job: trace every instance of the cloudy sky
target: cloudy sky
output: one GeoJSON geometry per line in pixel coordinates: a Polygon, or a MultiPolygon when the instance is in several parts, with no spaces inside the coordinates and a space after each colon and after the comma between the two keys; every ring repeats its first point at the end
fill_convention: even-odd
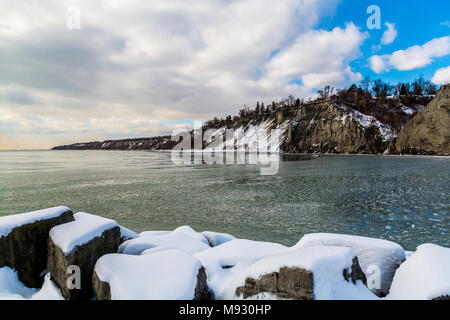
{"type": "Polygon", "coordinates": [[[49,148],[55,145],[86,141],[170,134],[173,130],[190,126],[193,120],[204,120],[236,113],[243,104],[254,105],[257,100],[268,103],[291,94],[300,97],[310,96],[326,84],[338,87],[347,86],[367,75],[390,82],[409,81],[421,75],[439,84],[450,81],[450,4],[449,0],[435,1],[279,0],[181,0],[116,1],[15,0],[0,2],[0,149],[26,149],[49,148]],[[379,29],[372,18],[375,11],[366,12],[372,3],[380,8],[379,29]]]}

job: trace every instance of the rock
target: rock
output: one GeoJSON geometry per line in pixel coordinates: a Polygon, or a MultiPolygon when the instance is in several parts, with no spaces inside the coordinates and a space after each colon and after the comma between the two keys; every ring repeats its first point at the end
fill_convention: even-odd
{"type": "Polygon", "coordinates": [[[432,244],[423,244],[418,247],[413,255],[410,256],[397,270],[393,279],[389,295],[385,298],[395,300],[446,300],[450,295],[450,248],[447,248],[432,244]]]}
{"type": "Polygon", "coordinates": [[[194,231],[189,227],[181,227],[171,232],[144,232],[137,238],[126,241],[121,244],[119,248],[119,253],[135,255],[140,255],[143,251],[154,248],[163,246],[166,247],[178,248],[190,253],[198,252],[210,248],[208,241],[202,234],[194,231]]]}
{"type": "Polygon", "coordinates": [[[450,155],[450,83],[441,87],[438,93],[432,101],[419,113],[408,122],[399,132],[396,143],[396,152],[404,154],[415,154],[450,155]]]}
{"type": "Polygon", "coordinates": [[[365,273],[367,278],[373,279],[369,276],[376,272],[380,271],[379,278],[373,278],[374,284],[370,280],[368,286],[377,296],[385,296],[389,291],[390,286],[396,270],[401,263],[406,259],[405,252],[401,246],[393,242],[385,240],[359,236],[348,235],[328,233],[312,233],[304,236],[294,247],[301,248],[317,246],[339,246],[350,247],[358,258],[360,264],[362,269],[365,273]]]}
{"type": "Polygon", "coordinates": [[[50,232],[47,268],[51,275],[52,279],[59,287],[64,297],[70,300],[85,299],[89,299],[93,297],[92,283],[93,272],[96,261],[105,254],[117,252],[120,241],[120,229],[115,221],[85,213],[77,213],[75,216],[75,221],[52,228],[50,232]],[[72,284],[77,282],[73,279],[78,273],[68,267],[75,266],[79,267],[80,283],[80,288],[72,288],[68,287],[67,282],[72,284]]]}
{"type": "Polygon", "coordinates": [[[46,267],[47,257],[47,242],[50,229],[57,225],[69,222],[74,220],[73,215],[69,208],[61,206],[32,212],[8,216],[0,217],[0,268],[6,266],[10,267],[17,270],[20,281],[29,287],[38,288],[42,286],[44,279],[44,271],[46,267]]]}
{"type": "Polygon", "coordinates": [[[203,300],[210,299],[211,295],[207,283],[207,275],[199,260],[184,251],[176,249],[168,249],[140,256],[121,254],[113,254],[105,255],[97,261],[93,278],[93,285],[95,296],[98,300],[122,299],[145,300],[161,299],[166,300],[203,300]]]}
{"type": "Polygon", "coordinates": [[[202,231],[203,236],[207,239],[208,242],[211,247],[215,247],[217,246],[236,239],[234,236],[225,233],[221,233],[208,231],[204,231],[203,233],[202,231]]]}
{"type": "Polygon", "coordinates": [[[233,283],[235,278],[238,277],[248,269],[253,264],[260,259],[266,256],[286,251],[288,247],[275,243],[248,240],[244,239],[235,239],[230,241],[197,253],[195,253],[195,257],[199,259],[206,270],[208,277],[208,284],[209,288],[213,294],[215,299],[222,299],[226,300],[235,298],[235,293],[236,287],[233,283]]]}
{"type": "Polygon", "coordinates": [[[120,227],[120,243],[122,243],[128,240],[134,239],[138,237],[140,235],[131,230],[122,226],[118,226],[120,227]]]}
{"type": "Polygon", "coordinates": [[[321,299],[347,299],[352,298],[371,299],[375,297],[365,286],[366,278],[360,267],[357,259],[350,248],[338,247],[328,247],[324,246],[313,248],[300,248],[269,256],[258,261],[247,270],[244,285],[236,287],[236,296],[244,298],[257,298],[274,297],[284,299],[306,300],[321,299]]]}

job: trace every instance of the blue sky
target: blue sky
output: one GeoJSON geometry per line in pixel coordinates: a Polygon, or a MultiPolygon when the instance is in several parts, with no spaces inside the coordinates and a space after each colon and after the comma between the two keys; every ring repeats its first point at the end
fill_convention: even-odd
{"type": "Polygon", "coordinates": [[[422,75],[438,84],[450,82],[450,0],[421,1],[299,0],[170,0],[132,0],[112,2],[107,0],[35,0],[0,1],[0,149],[35,149],[76,142],[161,135],[192,126],[194,119],[199,121],[236,114],[245,103],[252,108],[258,100],[267,103],[289,96],[308,97],[324,86],[345,87],[359,81],[366,75],[392,83],[409,82],[422,75]],[[380,29],[368,29],[366,22],[370,15],[366,12],[369,5],[378,5],[381,14],[380,29]]]}
{"type": "Polygon", "coordinates": [[[329,30],[346,22],[352,21],[363,30],[368,32],[370,36],[361,47],[363,56],[351,63],[352,68],[372,78],[381,78],[385,81],[393,83],[402,82],[409,82],[421,74],[427,79],[431,79],[437,69],[450,66],[450,55],[435,59],[431,64],[417,69],[401,71],[395,70],[378,74],[372,71],[366,59],[374,54],[378,55],[391,53],[397,50],[402,50],[415,45],[421,45],[433,39],[450,35],[450,1],[419,1],[397,0],[393,1],[383,0],[358,0],[340,1],[334,13],[324,18],[317,27],[329,30]],[[383,33],[386,29],[385,22],[394,23],[398,34],[393,43],[382,46],[379,51],[373,52],[372,47],[379,44],[383,33]],[[375,29],[369,30],[365,24],[370,14],[365,13],[370,4],[379,6],[381,14],[381,29],[375,29]]]}

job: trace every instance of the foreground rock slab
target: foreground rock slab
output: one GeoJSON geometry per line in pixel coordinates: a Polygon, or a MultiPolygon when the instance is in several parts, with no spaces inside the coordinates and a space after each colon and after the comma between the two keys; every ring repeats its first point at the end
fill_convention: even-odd
{"type": "Polygon", "coordinates": [[[351,248],[357,257],[360,265],[369,280],[368,286],[373,292],[379,296],[385,296],[389,291],[390,286],[396,270],[399,266],[406,258],[404,249],[396,243],[387,240],[358,236],[328,233],[312,233],[304,236],[294,247],[301,248],[319,246],[342,246],[351,248]],[[374,278],[369,276],[374,274],[374,278]]]}
{"type": "Polygon", "coordinates": [[[19,280],[28,287],[35,288],[39,288],[42,286],[44,279],[43,271],[45,270],[47,261],[47,242],[50,229],[58,225],[66,223],[74,220],[73,214],[69,208],[64,206],[60,206],[21,214],[0,217],[0,268],[6,266],[17,270],[19,280]]]}
{"type": "Polygon", "coordinates": [[[377,297],[365,286],[366,278],[359,265],[358,260],[350,248],[321,246],[317,247],[293,249],[277,254],[268,256],[255,263],[244,273],[245,277],[243,284],[237,287],[235,293],[238,298],[265,299],[291,299],[302,300],[325,299],[373,299],[377,297]]]}
{"type": "Polygon", "coordinates": [[[450,300],[450,248],[446,248],[432,244],[423,244],[418,247],[414,254],[411,255],[398,269],[393,280],[390,292],[386,298],[396,300],[428,300],[432,299],[441,300],[450,300]]]}
{"type": "Polygon", "coordinates": [[[73,300],[82,299],[89,299],[93,297],[92,282],[93,271],[96,261],[105,254],[117,252],[121,236],[120,229],[115,221],[86,213],[78,213],[74,215],[75,221],[52,228],[50,232],[47,268],[51,275],[52,279],[59,287],[65,299],[73,300]]]}
{"type": "Polygon", "coordinates": [[[97,261],[93,278],[93,284],[95,296],[98,300],[113,300],[117,299],[132,300],[205,300],[211,297],[207,284],[207,278],[205,270],[199,260],[184,251],[176,249],[167,249],[144,255],[110,254],[103,256],[97,261]]]}

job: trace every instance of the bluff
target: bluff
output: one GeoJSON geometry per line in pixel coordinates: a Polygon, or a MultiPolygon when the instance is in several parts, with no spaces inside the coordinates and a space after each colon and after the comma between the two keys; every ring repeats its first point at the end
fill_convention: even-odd
{"type": "MultiPolygon", "coordinates": [[[[241,136],[233,136],[233,141],[247,150],[252,150],[255,143],[255,130],[263,129],[268,132],[272,129],[280,129],[282,133],[279,144],[275,149],[290,153],[348,153],[377,154],[385,152],[411,152],[412,148],[408,147],[401,147],[404,143],[403,133],[396,142],[396,137],[401,128],[412,119],[425,117],[421,112],[426,104],[431,100],[433,96],[398,96],[386,97],[382,99],[369,97],[361,103],[361,98],[357,93],[347,92],[346,95],[337,95],[300,103],[290,103],[284,100],[265,109],[241,110],[240,115],[233,118],[229,116],[225,119],[215,119],[205,122],[203,130],[213,129],[226,140],[226,129],[244,132],[241,136]]],[[[54,147],[53,150],[88,150],[92,149],[109,150],[170,150],[178,143],[169,136],[130,139],[83,143],[54,147]]],[[[448,115],[447,122],[443,122],[437,118],[444,110],[439,110],[434,113],[434,124],[430,126],[427,135],[430,140],[437,140],[430,144],[430,148],[424,150],[433,150],[434,146],[439,146],[435,153],[441,154],[445,147],[445,142],[448,150],[448,133],[444,134],[448,125],[448,115]]],[[[439,108],[443,108],[448,113],[448,102],[444,103],[443,92],[449,92],[441,89],[441,96],[432,101],[439,101],[439,108]]],[[[207,147],[216,139],[204,139],[203,148],[207,147]]],[[[435,110],[438,105],[426,109],[435,110]]],[[[407,138],[408,141],[418,140],[407,138]]],[[[413,136],[417,133],[410,131],[413,136]]],[[[426,110],[425,115],[430,112],[426,110]]]]}
{"type": "Polygon", "coordinates": [[[429,103],[423,111],[418,114],[401,129],[398,135],[395,145],[395,152],[405,154],[423,154],[446,155],[450,155],[450,83],[441,87],[434,99],[429,103]]]}

